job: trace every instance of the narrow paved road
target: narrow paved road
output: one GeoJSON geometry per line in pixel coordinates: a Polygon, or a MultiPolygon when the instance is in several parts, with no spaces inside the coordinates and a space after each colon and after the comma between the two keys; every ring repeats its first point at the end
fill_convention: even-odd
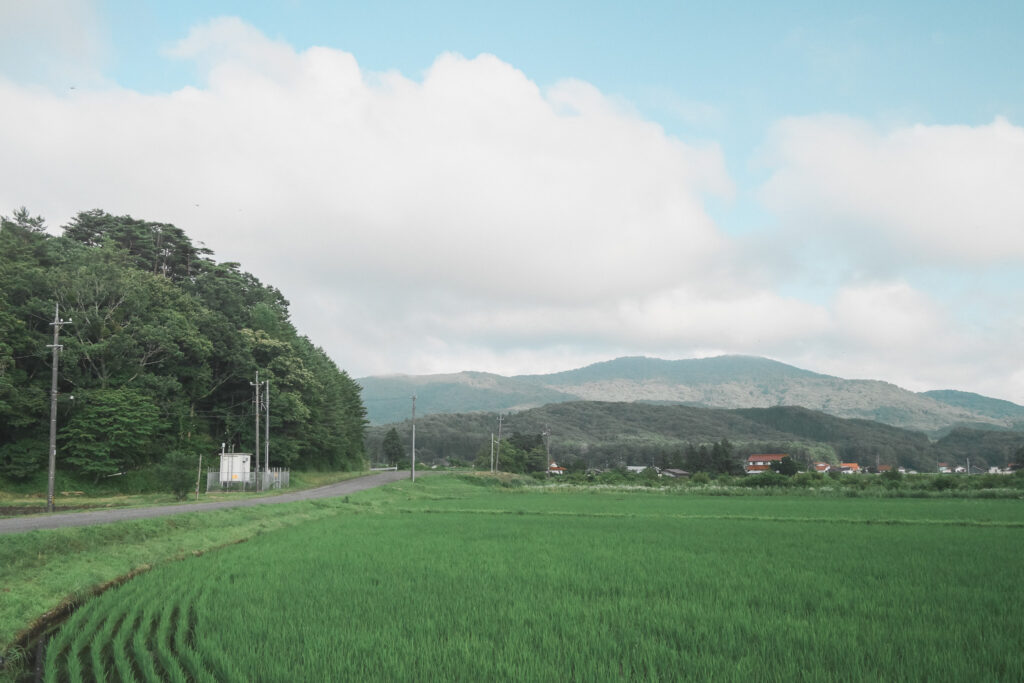
{"type": "Polygon", "coordinates": [[[409,471],[390,471],[366,476],[321,487],[273,496],[213,502],[142,508],[115,509],[0,519],[0,534],[18,533],[27,531],[102,524],[119,521],[157,517],[208,510],[259,505],[285,503],[346,495],[410,477],[409,471]]]}

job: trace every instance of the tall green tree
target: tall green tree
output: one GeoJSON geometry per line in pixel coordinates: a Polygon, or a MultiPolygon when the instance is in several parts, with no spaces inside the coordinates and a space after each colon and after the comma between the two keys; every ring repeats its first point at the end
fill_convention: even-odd
{"type": "Polygon", "coordinates": [[[171,451],[184,461],[197,451],[208,452],[222,441],[246,449],[253,437],[252,381],[257,370],[270,381],[272,464],[299,468],[348,469],[362,467],[366,416],[358,385],[317,346],[297,333],[289,318],[288,303],[280,291],[264,284],[235,263],[215,263],[209,250],[197,247],[177,226],[93,211],[79,213],[57,238],[46,233],[44,220],[20,208],[10,217],[0,217],[0,477],[30,477],[46,463],[51,325],[55,303],[59,304],[62,317],[75,320],[62,331],[59,384],[62,392],[74,391],[78,400],[60,402],[61,450],[59,465],[93,477],[167,462],[171,451]]]}
{"type": "Polygon", "coordinates": [[[113,389],[106,388],[82,392],[77,397],[77,403],[67,423],[59,432],[63,460],[98,480],[101,476],[113,474],[157,460],[153,438],[163,427],[157,406],[142,392],[131,389],[113,389]]]}
{"type": "Polygon", "coordinates": [[[392,427],[385,436],[381,446],[381,456],[384,464],[397,466],[404,456],[405,450],[396,429],[392,427]]]}

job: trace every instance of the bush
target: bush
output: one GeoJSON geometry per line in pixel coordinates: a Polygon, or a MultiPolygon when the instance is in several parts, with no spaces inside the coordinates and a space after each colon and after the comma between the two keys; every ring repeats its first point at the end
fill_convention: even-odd
{"type": "Polygon", "coordinates": [[[739,482],[739,485],[749,487],[788,487],[793,485],[793,481],[790,477],[772,472],[765,472],[757,475],[749,475],[744,479],[739,482]]]}
{"type": "Polygon", "coordinates": [[[170,490],[178,500],[183,500],[195,491],[195,487],[198,463],[198,454],[180,450],[175,450],[166,454],[162,463],[154,468],[158,476],[160,489],[170,490]]]}
{"type": "Polygon", "coordinates": [[[818,472],[802,472],[793,476],[792,481],[795,486],[807,487],[820,486],[825,478],[818,472]]]}

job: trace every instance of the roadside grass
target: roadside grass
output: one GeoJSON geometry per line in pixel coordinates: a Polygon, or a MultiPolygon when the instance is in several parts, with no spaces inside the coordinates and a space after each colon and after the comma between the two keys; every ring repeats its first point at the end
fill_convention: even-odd
{"type": "Polygon", "coordinates": [[[557,492],[461,477],[433,477],[369,490],[330,504],[336,513],[180,563],[166,564],[88,603],[48,646],[46,680],[90,680],[118,667],[143,680],[176,679],[181,671],[203,680],[1024,680],[1024,639],[1018,607],[1024,600],[1019,568],[1024,560],[1024,506],[1019,501],[762,498],[717,498],[616,491],[557,492]]]}
{"type": "MultiPolygon", "coordinates": [[[[108,488],[91,488],[86,486],[84,491],[71,486],[55,491],[55,512],[74,512],[102,508],[146,507],[168,505],[186,505],[196,502],[195,494],[190,495],[184,500],[179,500],[169,492],[121,494],[108,488]]],[[[237,491],[225,492],[214,490],[207,493],[201,490],[198,502],[205,502],[236,498],[271,496],[322,486],[367,475],[368,471],[340,472],[303,472],[293,471],[290,475],[290,487],[257,493],[237,491]]],[[[13,486],[0,480],[0,508],[13,507],[25,509],[38,508],[34,514],[45,514],[46,496],[46,481],[42,482],[42,490],[22,485],[13,486]]],[[[4,513],[0,509],[0,517],[13,516],[4,513]]],[[[18,515],[27,514],[19,511],[18,515]]]]}
{"type": "MultiPolygon", "coordinates": [[[[187,513],[155,519],[127,521],[95,526],[45,530],[3,535],[0,539],[0,654],[40,618],[64,605],[78,604],[110,581],[171,561],[195,555],[273,530],[344,513],[349,508],[343,499],[320,499],[312,501],[187,513]]],[[[305,480],[311,487],[330,478],[319,476],[305,480]]]]}

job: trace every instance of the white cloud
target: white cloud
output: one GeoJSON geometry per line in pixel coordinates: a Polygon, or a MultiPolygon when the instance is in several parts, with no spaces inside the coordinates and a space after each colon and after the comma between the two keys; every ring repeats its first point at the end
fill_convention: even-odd
{"type": "Polygon", "coordinates": [[[8,0],[0,3],[0,76],[21,82],[47,86],[59,90],[90,86],[102,81],[101,68],[108,55],[104,29],[96,10],[95,3],[88,0],[8,0]]]}
{"type": "MultiPolygon", "coordinates": [[[[365,74],[350,53],[319,47],[298,53],[236,19],[217,19],[197,28],[167,52],[194,61],[203,69],[205,84],[158,96],[111,88],[57,95],[0,83],[6,106],[0,116],[0,142],[10,155],[0,170],[0,204],[25,205],[59,224],[77,210],[93,208],[175,222],[226,259],[237,260],[291,297],[298,322],[314,321],[329,348],[333,327],[353,325],[352,319],[324,321],[304,301],[371,299],[379,305],[361,315],[400,314],[387,325],[393,338],[410,320],[401,317],[409,289],[428,310],[447,300],[454,311],[589,310],[601,317],[620,300],[646,300],[652,293],[682,290],[706,276],[731,248],[702,208],[704,193],[729,196],[733,188],[716,145],[687,145],[584,82],[565,81],[543,90],[518,70],[492,56],[441,55],[418,82],[396,73],[365,74]]],[[[571,315],[548,320],[552,330],[565,330],[571,315]]],[[[363,318],[355,327],[376,325],[363,318]]]]}
{"type": "Polygon", "coordinates": [[[1000,395],[1024,399],[1024,387],[1005,342],[1015,328],[1002,319],[987,336],[957,324],[954,313],[905,279],[839,282],[838,293],[799,294],[803,262],[776,256],[809,241],[838,239],[871,263],[869,244],[894,255],[925,250],[936,258],[987,263],[1021,256],[1020,199],[1006,185],[1019,177],[1019,129],[1001,120],[980,128],[915,127],[883,135],[851,119],[793,119],[771,133],[772,177],[763,194],[786,228],[755,245],[724,236],[703,208],[706,194],[731,198],[734,190],[718,145],[682,141],[589,84],[570,79],[543,89],[517,69],[493,56],[441,55],[418,81],[394,72],[366,73],[351,54],[321,46],[298,52],[236,19],[225,18],[195,28],[167,54],[196,63],[201,83],[172,93],[146,95],[109,85],[51,92],[0,79],[0,213],[24,205],[58,225],[80,210],[94,208],[175,223],[214,250],[219,260],[235,260],[288,297],[297,326],[353,374],[479,370],[509,373],[554,371],[629,353],[678,358],[717,352],[765,355],[823,372],[979,390],[1011,377],[1000,395]],[[979,218],[971,241],[958,228],[967,215],[979,218]],[[943,376],[965,379],[960,385],[938,382],[943,376]]]}
{"type": "Polygon", "coordinates": [[[784,119],[772,131],[762,160],[774,170],[762,190],[762,199],[785,225],[815,242],[838,245],[855,253],[862,267],[870,269],[873,260],[882,266],[893,262],[932,262],[978,266],[1024,260],[1024,194],[1018,190],[1024,185],[1024,129],[999,118],[983,126],[912,125],[882,132],[857,119],[833,116],[784,119]]]}

